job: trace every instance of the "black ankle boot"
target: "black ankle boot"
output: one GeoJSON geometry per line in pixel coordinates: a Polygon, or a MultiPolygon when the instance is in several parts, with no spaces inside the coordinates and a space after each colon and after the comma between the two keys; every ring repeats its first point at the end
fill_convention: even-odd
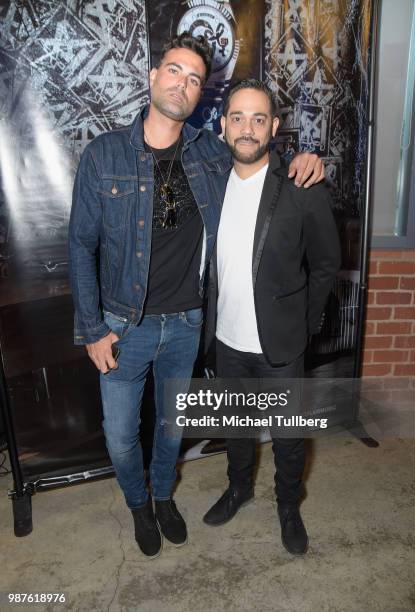
{"type": "Polygon", "coordinates": [[[306,553],[308,546],[308,536],[300,514],[298,505],[288,505],[278,504],[278,511],[281,527],[281,536],[282,542],[287,551],[294,555],[300,555],[306,553]]]}
{"type": "Polygon", "coordinates": [[[145,505],[131,511],[133,516],[135,529],[135,538],[138,545],[143,554],[149,557],[155,558],[161,553],[162,545],[162,541],[159,529],[157,525],[153,510],[151,497],[150,497],[145,505]]]}
{"type": "Polygon", "coordinates": [[[185,521],[177,509],[175,502],[171,499],[167,500],[155,501],[155,516],[162,533],[164,537],[177,547],[184,545],[187,541],[187,530],[185,521]]]}
{"type": "Polygon", "coordinates": [[[232,486],[230,486],[221,497],[210,509],[203,518],[203,521],[210,526],[217,526],[225,524],[233,518],[240,508],[248,503],[254,498],[253,488],[242,491],[232,486]]]}

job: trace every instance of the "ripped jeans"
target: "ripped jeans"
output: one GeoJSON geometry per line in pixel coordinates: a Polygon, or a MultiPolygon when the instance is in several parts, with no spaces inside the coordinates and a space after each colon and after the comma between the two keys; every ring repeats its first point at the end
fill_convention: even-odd
{"type": "Polygon", "coordinates": [[[104,419],[103,424],[107,447],[119,483],[123,491],[128,508],[134,509],[144,505],[148,498],[144,476],[142,448],[139,435],[141,402],[147,375],[151,366],[153,367],[156,414],[152,458],[150,469],[150,481],[153,498],[157,500],[170,499],[176,476],[176,464],[181,442],[180,437],[169,435],[165,423],[166,412],[172,410],[172,406],[165,406],[164,381],[169,378],[186,379],[190,380],[198,350],[202,320],[202,310],[198,308],[178,313],[145,316],[138,326],[110,313],[105,313],[105,323],[121,338],[115,344],[120,350],[118,361],[119,367],[106,374],[100,374],[100,380],[104,419]]]}

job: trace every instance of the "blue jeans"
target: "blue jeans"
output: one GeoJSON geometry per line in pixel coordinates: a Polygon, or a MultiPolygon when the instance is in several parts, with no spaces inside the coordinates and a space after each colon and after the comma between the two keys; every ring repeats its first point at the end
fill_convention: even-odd
{"type": "Polygon", "coordinates": [[[110,313],[105,313],[105,323],[121,338],[114,344],[119,347],[118,368],[100,376],[101,392],[104,417],[103,425],[109,454],[129,508],[134,509],[144,505],[148,498],[144,475],[142,449],[139,436],[141,402],[146,378],[152,364],[153,369],[156,417],[150,473],[150,480],[153,497],[157,500],[170,499],[176,476],[176,464],[181,441],[179,436],[167,435],[165,418],[173,406],[165,406],[164,381],[169,378],[186,379],[190,380],[198,350],[203,311],[199,308],[178,313],[145,316],[138,326],[110,313]]]}

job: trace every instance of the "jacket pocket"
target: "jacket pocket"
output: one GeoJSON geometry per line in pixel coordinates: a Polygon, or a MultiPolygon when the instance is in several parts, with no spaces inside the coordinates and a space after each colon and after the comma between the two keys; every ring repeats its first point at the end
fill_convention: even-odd
{"type": "Polygon", "coordinates": [[[274,295],[272,299],[275,301],[293,296],[298,293],[299,293],[305,289],[308,283],[304,283],[302,286],[291,291],[283,294],[281,295],[278,294],[274,295]]]}
{"type": "Polygon", "coordinates": [[[298,289],[282,296],[273,296],[273,308],[278,317],[287,324],[287,330],[291,328],[290,333],[293,339],[298,335],[303,336],[306,332],[307,323],[308,297],[308,286],[307,283],[298,289]]]}
{"type": "Polygon", "coordinates": [[[128,213],[134,200],[134,182],[130,180],[114,179],[102,179],[101,186],[97,191],[101,195],[103,210],[103,222],[106,227],[114,229],[118,229],[126,225],[128,217],[128,213]]]}
{"type": "Polygon", "coordinates": [[[219,211],[222,206],[224,196],[226,191],[226,187],[228,179],[228,175],[231,165],[227,158],[217,158],[212,160],[203,160],[201,165],[202,175],[204,177],[206,193],[208,199],[207,201],[213,206],[216,200],[216,205],[219,211]]]}

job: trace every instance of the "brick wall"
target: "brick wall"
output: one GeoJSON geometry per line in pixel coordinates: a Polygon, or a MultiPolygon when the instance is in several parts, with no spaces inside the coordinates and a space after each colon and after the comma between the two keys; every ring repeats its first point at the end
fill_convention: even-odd
{"type": "Polygon", "coordinates": [[[370,252],[369,285],[366,322],[364,340],[363,371],[362,376],[415,376],[415,251],[383,251],[375,250],[370,252]]]}

